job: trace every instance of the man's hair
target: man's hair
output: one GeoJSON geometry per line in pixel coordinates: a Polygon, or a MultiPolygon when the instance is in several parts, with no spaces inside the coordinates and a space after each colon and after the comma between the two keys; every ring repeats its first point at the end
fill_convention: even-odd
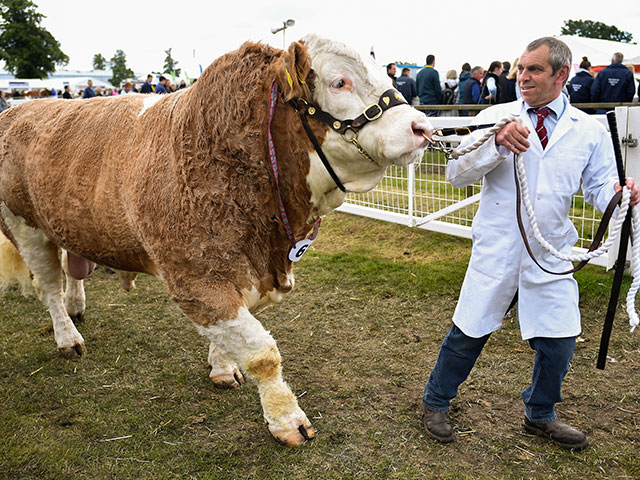
{"type": "Polygon", "coordinates": [[[567,45],[562,41],[554,37],[543,37],[531,42],[526,48],[527,51],[532,51],[537,49],[544,45],[548,46],[549,52],[549,62],[552,68],[552,74],[556,73],[565,65],[570,66],[572,62],[572,56],[571,51],[567,45]]]}
{"type": "Polygon", "coordinates": [[[166,78],[164,76],[160,76],[159,79],[160,82],[166,80],[166,78]]]}
{"type": "Polygon", "coordinates": [[[148,74],[147,77],[147,79],[152,78],[154,77],[150,74],[148,74]]]}
{"type": "Polygon", "coordinates": [[[433,64],[435,60],[435,56],[432,54],[428,54],[426,58],[426,64],[429,65],[433,64]]]}
{"type": "Polygon", "coordinates": [[[511,63],[508,61],[504,61],[503,63],[502,61],[503,70],[507,72],[511,69],[511,63]]]}
{"type": "Polygon", "coordinates": [[[613,63],[622,63],[624,59],[624,57],[623,53],[619,52],[615,52],[612,57],[613,63]]]}
{"type": "Polygon", "coordinates": [[[386,68],[387,68],[387,70],[391,69],[391,67],[397,65],[393,62],[391,63],[389,63],[386,68]]]}
{"type": "Polygon", "coordinates": [[[467,72],[471,71],[471,67],[469,63],[467,62],[466,62],[462,65],[461,70],[463,71],[467,71],[467,72]]]}
{"type": "Polygon", "coordinates": [[[475,66],[471,71],[471,75],[473,75],[477,73],[477,72],[482,70],[484,68],[480,66],[475,66]]]}
{"type": "Polygon", "coordinates": [[[405,73],[409,74],[411,70],[407,67],[403,67],[402,72],[402,74],[406,74],[405,73]]]}

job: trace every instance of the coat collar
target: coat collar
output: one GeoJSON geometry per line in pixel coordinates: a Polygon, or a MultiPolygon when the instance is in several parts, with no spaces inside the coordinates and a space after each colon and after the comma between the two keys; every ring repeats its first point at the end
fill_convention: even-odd
{"type": "MultiPolygon", "coordinates": [[[[561,93],[560,97],[564,105],[564,110],[561,114],[547,144],[546,151],[549,151],[558,140],[573,128],[574,123],[578,120],[578,110],[571,106],[565,95],[561,93]]],[[[516,117],[521,119],[523,125],[525,125],[531,132],[529,139],[533,148],[542,153],[542,146],[538,137],[535,133],[535,128],[529,116],[528,111],[529,107],[522,98],[512,103],[509,113],[516,117]]]]}

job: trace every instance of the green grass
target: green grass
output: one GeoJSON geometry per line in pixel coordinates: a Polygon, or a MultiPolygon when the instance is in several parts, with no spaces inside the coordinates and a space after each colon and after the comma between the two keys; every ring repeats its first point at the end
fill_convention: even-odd
{"type": "Polygon", "coordinates": [[[640,410],[638,334],[628,334],[624,313],[618,312],[609,354],[617,361],[600,372],[594,366],[612,275],[590,266],[579,273],[584,330],[564,390],[565,402],[558,407],[563,419],[585,430],[593,446],[573,454],[525,433],[521,427],[522,407],[518,392],[527,385],[534,354],[520,338],[517,323],[512,317],[493,335],[451,410],[458,441],[445,446],[426,438],[419,419],[420,395],[450,321],[469,257],[470,241],[346,215],[333,215],[324,220],[318,240],[296,268],[296,288],[281,304],[268,307],[257,315],[278,342],[283,358],[284,375],[318,432],[317,439],[296,450],[280,447],[263,424],[256,386],[250,382],[237,391],[216,390],[210,383],[206,364],[207,344],[165,294],[159,281],[142,275],[134,292],[121,292],[117,280],[100,268],[87,283],[88,308],[85,321],[78,325],[90,352],[78,361],[63,360],[56,351],[48,314],[34,298],[23,298],[14,290],[7,291],[0,305],[0,406],[0,479],[176,479],[426,479],[530,479],[640,478],[638,414],[640,410]]]}

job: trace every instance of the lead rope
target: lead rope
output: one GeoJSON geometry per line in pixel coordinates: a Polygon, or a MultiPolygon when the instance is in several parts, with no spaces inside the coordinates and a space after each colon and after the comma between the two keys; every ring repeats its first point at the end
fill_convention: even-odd
{"type": "MultiPolygon", "coordinates": [[[[540,233],[536,216],[530,200],[528,183],[523,160],[520,155],[515,155],[517,170],[521,188],[522,200],[526,210],[534,237],[541,246],[553,256],[559,259],[572,262],[587,261],[604,254],[613,244],[618,236],[629,207],[630,197],[630,190],[625,186],[623,187],[622,198],[618,213],[610,227],[609,236],[603,245],[596,250],[578,255],[563,254],[554,248],[540,233]]],[[[635,309],[635,298],[640,286],[640,208],[632,208],[632,248],[633,280],[626,297],[626,308],[632,333],[640,323],[640,319],[635,309]]],[[[458,148],[450,152],[451,157],[456,159],[477,149],[496,134],[505,125],[517,119],[512,116],[507,116],[488,129],[482,137],[473,143],[463,148],[458,148]]]]}

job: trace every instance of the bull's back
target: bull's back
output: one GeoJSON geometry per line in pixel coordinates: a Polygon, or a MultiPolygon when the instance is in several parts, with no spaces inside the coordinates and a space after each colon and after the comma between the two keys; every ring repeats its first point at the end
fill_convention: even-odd
{"type": "Polygon", "coordinates": [[[120,268],[134,268],[136,263],[145,263],[145,255],[132,227],[127,220],[124,204],[127,194],[129,174],[136,161],[134,144],[140,129],[138,114],[142,105],[142,97],[100,98],[88,100],[35,100],[10,109],[0,118],[0,199],[17,215],[24,217],[28,223],[41,229],[55,243],[85,257],[120,268]]]}

